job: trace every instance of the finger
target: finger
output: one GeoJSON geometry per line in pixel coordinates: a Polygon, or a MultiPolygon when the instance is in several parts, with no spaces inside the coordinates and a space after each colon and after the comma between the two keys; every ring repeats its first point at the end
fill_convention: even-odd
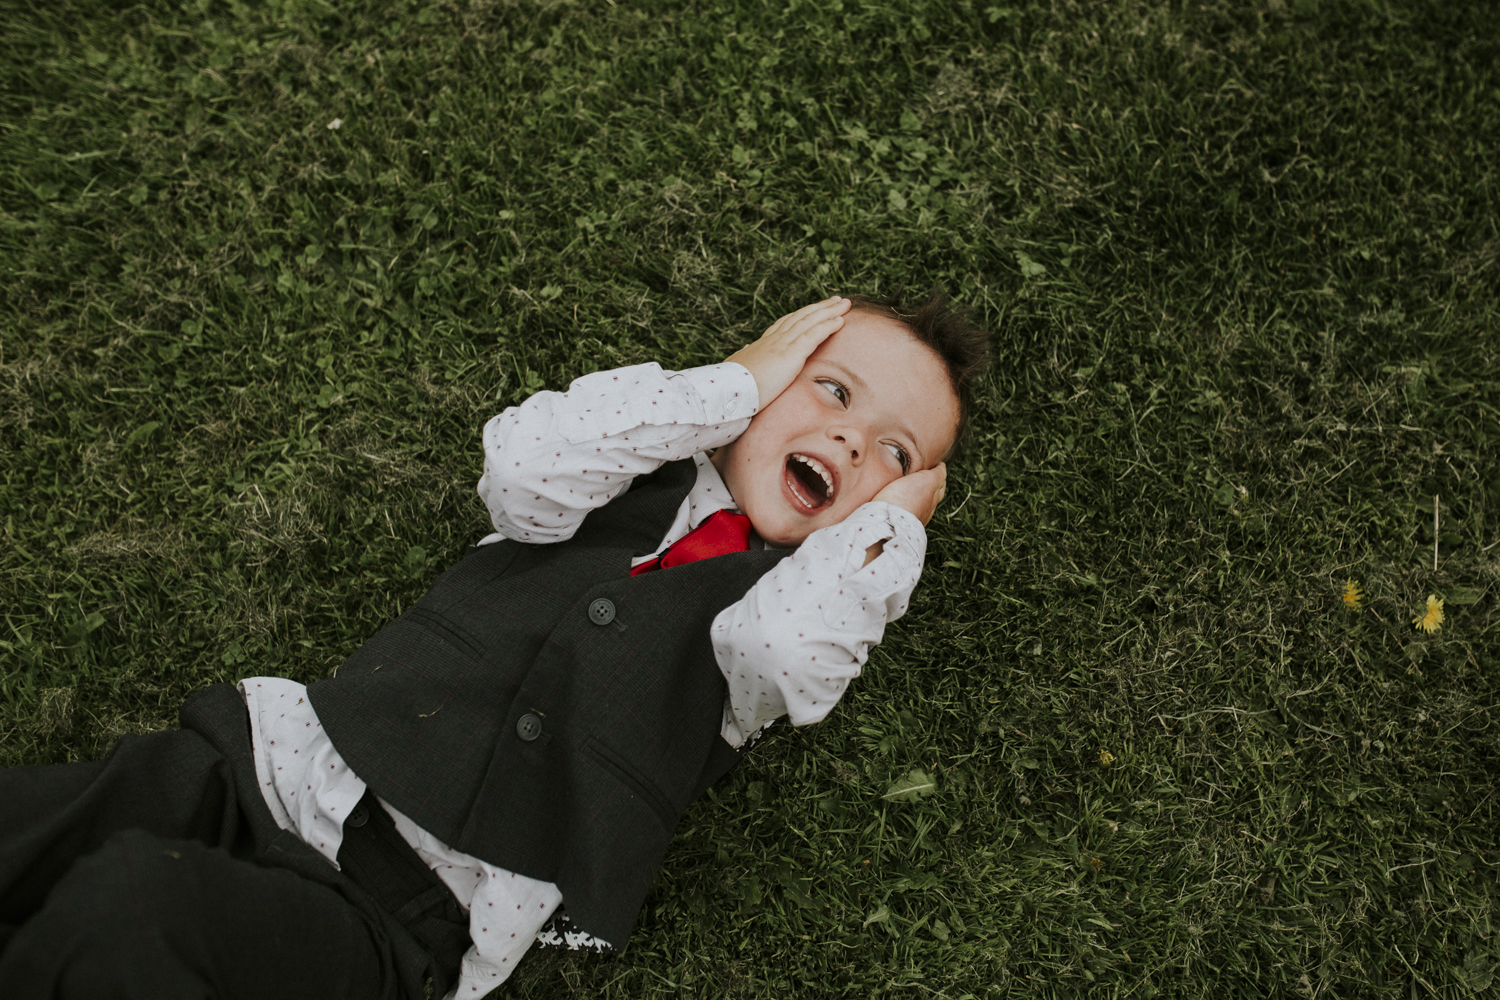
{"type": "Polygon", "coordinates": [[[934,506],[942,502],[945,497],[947,492],[946,485],[946,464],[941,462],[930,471],[935,475],[936,481],[934,493],[934,506]]]}
{"type": "Polygon", "coordinates": [[[766,332],[766,336],[787,329],[814,311],[830,306],[839,300],[840,296],[833,296],[828,299],[808,304],[794,311],[779,318],[766,332]]]}
{"type": "Polygon", "coordinates": [[[833,314],[840,314],[848,309],[850,304],[848,300],[838,296],[809,305],[788,316],[794,325],[814,320],[818,317],[833,314]]]}
{"type": "Polygon", "coordinates": [[[809,314],[785,331],[785,335],[789,340],[810,339],[814,342],[808,348],[809,352],[834,332],[843,326],[847,309],[847,302],[809,314]]]}
{"type": "Polygon", "coordinates": [[[841,314],[820,318],[815,322],[809,322],[789,332],[790,338],[797,342],[802,354],[810,355],[821,343],[844,326],[846,320],[841,314]]]}
{"type": "Polygon", "coordinates": [[[850,308],[847,300],[836,298],[835,299],[815,304],[796,314],[786,329],[789,334],[794,336],[799,335],[812,327],[833,317],[840,317],[850,308]]]}

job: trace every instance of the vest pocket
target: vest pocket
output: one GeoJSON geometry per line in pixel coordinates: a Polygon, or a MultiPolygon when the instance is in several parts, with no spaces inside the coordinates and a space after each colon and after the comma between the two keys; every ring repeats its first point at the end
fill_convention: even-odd
{"type": "Polygon", "coordinates": [[[634,774],[623,760],[611,750],[591,737],[585,745],[585,750],[623,785],[650,806],[662,822],[668,832],[674,831],[678,818],[677,812],[663,796],[650,783],[634,774]]]}
{"type": "Polygon", "coordinates": [[[443,617],[416,605],[406,610],[399,618],[430,633],[434,633],[455,647],[468,652],[476,659],[482,657],[484,650],[482,645],[473,637],[443,617]]]}

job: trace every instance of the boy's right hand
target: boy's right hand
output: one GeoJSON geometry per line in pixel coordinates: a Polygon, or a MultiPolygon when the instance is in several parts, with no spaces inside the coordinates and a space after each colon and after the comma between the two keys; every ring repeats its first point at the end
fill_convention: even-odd
{"type": "Polygon", "coordinates": [[[844,315],[852,305],[848,299],[836,296],[804,307],[777,320],[760,338],[737,351],[725,360],[741,364],[753,375],[758,389],[759,408],[764,409],[794,381],[808,358],[820,344],[844,325],[844,315]]]}

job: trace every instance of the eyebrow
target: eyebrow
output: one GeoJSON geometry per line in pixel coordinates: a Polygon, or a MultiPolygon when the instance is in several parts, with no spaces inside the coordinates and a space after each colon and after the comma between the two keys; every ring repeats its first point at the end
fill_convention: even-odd
{"type": "MultiPolygon", "coordinates": [[[[867,383],[853,371],[834,361],[823,359],[823,363],[841,373],[862,392],[870,391],[867,383]]],[[[921,446],[917,437],[905,422],[901,422],[898,417],[897,429],[903,433],[911,442],[913,447],[925,462],[926,455],[921,453],[921,446]]]]}

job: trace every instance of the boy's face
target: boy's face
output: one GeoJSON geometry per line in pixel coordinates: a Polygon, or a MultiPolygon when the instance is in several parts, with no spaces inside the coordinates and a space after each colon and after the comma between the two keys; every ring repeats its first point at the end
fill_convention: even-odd
{"type": "Polygon", "coordinates": [[[779,548],[799,545],[812,531],[839,522],[901,475],[935,467],[953,444],[960,409],[943,362],[934,350],[916,340],[902,324],[883,316],[856,310],[847,313],[843,327],[823,342],[809,358],[792,384],[754,417],[744,435],[715,453],[713,460],[733,498],[763,540],[779,548]]]}

